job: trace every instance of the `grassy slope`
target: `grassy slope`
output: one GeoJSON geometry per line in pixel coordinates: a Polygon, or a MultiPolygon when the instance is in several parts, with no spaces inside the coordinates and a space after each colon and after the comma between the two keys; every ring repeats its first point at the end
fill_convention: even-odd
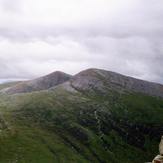
{"type": "Polygon", "coordinates": [[[159,99],[138,94],[119,95],[114,92],[105,96],[100,96],[97,94],[90,95],[76,94],[72,94],[68,93],[63,90],[59,90],[55,92],[45,92],[6,97],[1,97],[1,123],[5,124],[4,127],[0,131],[0,162],[5,163],[13,162],[24,163],[32,162],[33,163],[59,163],[57,162],[66,163],[77,162],[85,163],[89,162],[126,163],[136,163],[145,162],[153,159],[157,152],[159,139],[162,131],[163,119],[163,101],[159,99]]]}
{"type": "Polygon", "coordinates": [[[1,84],[0,85],[0,90],[2,90],[2,89],[10,87],[15,85],[21,82],[17,81],[14,81],[16,82],[9,82],[1,84]]]}

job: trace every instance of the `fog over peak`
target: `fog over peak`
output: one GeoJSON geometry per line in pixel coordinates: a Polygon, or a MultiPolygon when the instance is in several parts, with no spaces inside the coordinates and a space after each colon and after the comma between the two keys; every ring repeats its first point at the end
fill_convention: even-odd
{"type": "Polygon", "coordinates": [[[58,1],[54,0],[0,0],[0,79],[25,78],[29,79],[44,75],[57,70],[63,71],[67,73],[74,74],[84,69],[92,67],[101,68],[121,73],[135,77],[147,80],[163,83],[163,73],[162,69],[163,59],[163,0],[125,0],[121,1],[117,0],[62,0],[58,1]]]}

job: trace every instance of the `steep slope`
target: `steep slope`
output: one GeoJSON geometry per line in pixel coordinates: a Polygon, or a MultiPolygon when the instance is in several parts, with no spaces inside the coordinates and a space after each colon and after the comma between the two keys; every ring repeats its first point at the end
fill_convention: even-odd
{"type": "Polygon", "coordinates": [[[142,163],[152,160],[157,153],[158,145],[160,138],[163,133],[163,105],[162,94],[151,94],[150,88],[156,91],[158,87],[162,87],[161,85],[147,82],[119,75],[108,71],[94,69],[90,69],[76,75],[69,80],[57,86],[45,91],[34,92],[22,94],[10,95],[4,94],[0,95],[0,162],[7,163],[11,162],[26,163],[30,162],[33,163],[56,163],[60,162],[65,163],[92,163],[142,163]],[[139,89],[140,82],[147,89],[139,89]],[[121,84],[124,82],[129,82],[126,84],[121,84]],[[155,97],[156,96],[161,96],[161,98],[155,97]]]}
{"type": "Polygon", "coordinates": [[[18,84],[8,88],[2,90],[2,92],[8,93],[9,94],[24,93],[28,93],[28,92],[44,90],[48,89],[62,83],[70,79],[71,77],[72,76],[65,73],[57,71],[55,72],[54,72],[50,74],[33,80],[21,82],[20,85],[18,82],[18,84]]]}

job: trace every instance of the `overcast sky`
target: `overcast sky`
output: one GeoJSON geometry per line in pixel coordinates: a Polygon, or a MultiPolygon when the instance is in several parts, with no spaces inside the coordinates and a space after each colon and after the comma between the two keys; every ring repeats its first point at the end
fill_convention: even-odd
{"type": "Polygon", "coordinates": [[[163,0],[0,0],[0,79],[15,79],[34,78],[58,70],[73,74],[85,69],[92,67],[101,68],[117,72],[139,78],[163,83],[163,0]]]}

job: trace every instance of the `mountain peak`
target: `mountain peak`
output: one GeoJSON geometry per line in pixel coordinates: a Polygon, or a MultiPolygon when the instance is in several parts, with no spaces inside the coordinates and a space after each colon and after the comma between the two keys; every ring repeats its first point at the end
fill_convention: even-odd
{"type": "Polygon", "coordinates": [[[20,93],[24,93],[36,91],[45,90],[58,85],[63,83],[71,78],[72,76],[63,72],[59,71],[54,71],[56,72],[53,72],[45,76],[31,80],[22,82],[4,90],[2,91],[10,94],[20,93]]]}
{"type": "Polygon", "coordinates": [[[126,91],[133,92],[137,92],[153,96],[163,97],[163,85],[138,79],[120,74],[115,72],[109,71],[104,70],[100,69],[91,68],[83,71],[74,76],[71,80],[71,85],[78,90],[87,91],[99,91],[103,93],[107,92],[111,90],[119,91],[123,92],[126,91]]]}

